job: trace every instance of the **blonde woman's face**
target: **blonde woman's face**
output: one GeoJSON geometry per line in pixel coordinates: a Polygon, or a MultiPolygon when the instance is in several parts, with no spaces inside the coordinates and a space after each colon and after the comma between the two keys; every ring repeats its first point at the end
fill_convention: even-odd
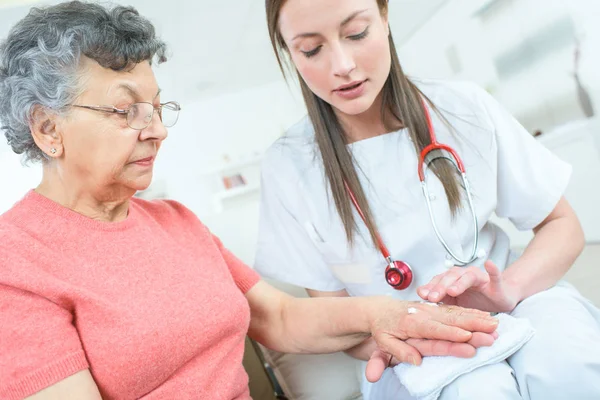
{"type": "Polygon", "coordinates": [[[381,15],[377,2],[373,0],[287,0],[280,11],[279,28],[289,51],[292,61],[307,85],[315,94],[341,112],[350,115],[357,115],[369,110],[381,91],[389,75],[391,64],[390,48],[388,39],[389,29],[386,15],[381,15]]]}

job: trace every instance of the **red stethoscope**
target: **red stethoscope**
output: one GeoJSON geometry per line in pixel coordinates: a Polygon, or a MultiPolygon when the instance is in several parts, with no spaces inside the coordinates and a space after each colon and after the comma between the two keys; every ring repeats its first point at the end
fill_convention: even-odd
{"type": "MultiPolygon", "coordinates": [[[[479,232],[476,214],[463,162],[454,149],[447,145],[439,143],[437,140],[428,108],[423,100],[423,105],[426,117],[431,143],[422,150],[419,157],[418,174],[427,204],[430,218],[436,235],[448,254],[453,259],[452,264],[462,266],[471,263],[477,259],[486,255],[482,252],[477,250],[479,238],[479,232]],[[425,176],[425,171],[424,167],[428,166],[436,157],[427,162],[426,159],[431,152],[441,150],[447,152],[450,157],[442,153],[442,157],[450,161],[459,171],[462,178],[470,209],[475,233],[474,237],[473,246],[470,256],[466,258],[459,257],[452,251],[440,233],[434,217],[430,201],[430,197],[425,176]]],[[[413,271],[409,264],[403,261],[394,260],[391,256],[379,233],[376,230],[375,235],[379,249],[387,264],[385,271],[385,276],[386,282],[396,290],[403,290],[410,286],[413,280],[413,271]]],[[[353,193],[346,182],[346,189],[354,206],[363,220],[366,221],[365,217],[353,193]]]]}

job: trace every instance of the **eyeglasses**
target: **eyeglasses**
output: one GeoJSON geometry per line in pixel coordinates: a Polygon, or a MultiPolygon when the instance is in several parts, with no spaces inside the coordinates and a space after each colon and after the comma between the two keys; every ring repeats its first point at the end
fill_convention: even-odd
{"type": "Polygon", "coordinates": [[[111,106],[99,106],[77,105],[70,106],[96,111],[126,115],[127,124],[131,128],[137,130],[142,130],[147,128],[151,123],[155,112],[157,112],[161,121],[165,127],[170,127],[174,126],[178,119],[181,108],[178,102],[170,101],[172,102],[162,103],[157,107],[150,103],[146,102],[135,103],[126,109],[121,109],[111,106]]]}

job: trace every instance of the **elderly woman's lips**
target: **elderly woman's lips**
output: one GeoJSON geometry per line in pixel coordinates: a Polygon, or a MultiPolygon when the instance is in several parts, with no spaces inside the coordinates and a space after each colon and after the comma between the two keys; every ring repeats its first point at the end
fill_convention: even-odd
{"type": "Polygon", "coordinates": [[[141,159],[133,162],[133,164],[144,166],[152,165],[154,160],[154,157],[146,157],[148,158],[141,159]]]}

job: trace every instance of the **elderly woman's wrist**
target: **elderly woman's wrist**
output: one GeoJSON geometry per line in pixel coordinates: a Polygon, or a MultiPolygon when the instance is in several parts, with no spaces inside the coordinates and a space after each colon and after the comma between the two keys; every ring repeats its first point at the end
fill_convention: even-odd
{"type": "Polygon", "coordinates": [[[402,311],[408,309],[408,302],[399,300],[386,296],[377,296],[373,297],[368,297],[369,301],[366,305],[366,310],[365,315],[367,318],[368,333],[373,333],[378,325],[380,324],[383,317],[387,317],[394,314],[399,318],[402,311]]]}

